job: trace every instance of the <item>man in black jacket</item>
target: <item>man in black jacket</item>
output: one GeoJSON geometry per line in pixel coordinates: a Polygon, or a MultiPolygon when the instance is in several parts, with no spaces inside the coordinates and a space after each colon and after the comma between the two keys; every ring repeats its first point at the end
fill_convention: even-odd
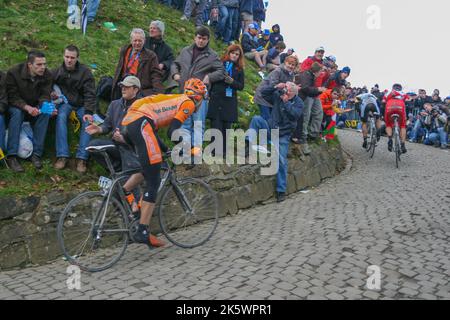
{"type": "MultiPolygon", "coordinates": [[[[75,111],[78,118],[81,124],[79,146],[76,154],[77,164],[77,171],[83,175],[87,169],[86,164],[89,156],[86,150],[90,140],[90,135],[85,132],[85,128],[93,121],[93,115],[96,105],[95,80],[89,68],[79,62],[79,50],[76,46],[70,45],[64,49],[64,60],[63,64],[52,72],[53,76],[54,84],[58,86],[62,94],[66,99],[57,107],[58,111],[56,122],[56,154],[57,160],[54,167],[59,170],[64,169],[70,154],[67,133],[67,125],[71,112],[75,111]]],[[[61,97],[56,92],[52,92],[52,98],[55,100],[61,97]]]]}
{"type": "Polygon", "coordinates": [[[302,145],[303,152],[310,155],[311,151],[307,142],[308,135],[313,138],[318,138],[321,131],[323,116],[322,104],[318,96],[327,89],[323,87],[316,88],[315,83],[315,79],[320,74],[322,67],[319,63],[314,62],[310,70],[302,72],[299,77],[297,84],[301,85],[301,89],[299,93],[300,98],[304,101],[304,106],[303,115],[299,122],[294,135],[294,141],[302,145]]]}
{"type": "Polygon", "coordinates": [[[33,153],[30,160],[37,169],[42,169],[41,157],[44,151],[44,143],[47,131],[50,115],[42,113],[40,109],[44,102],[50,102],[50,97],[52,82],[52,76],[46,65],[46,59],[44,53],[37,51],[30,51],[27,57],[27,61],[11,68],[8,72],[6,78],[6,88],[8,96],[9,113],[10,117],[7,149],[8,153],[8,157],[7,161],[10,168],[16,172],[22,172],[24,171],[17,159],[19,148],[20,135],[22,124],[26,118],[32,122],[33,128],[33,153]]]}
{"type": "MultiPolygon", "coordinates": [[[[257,132],[262,129],[267,130],[269,140],[271,136],[271,130],[279,130],[279,146],[272,145],[272,153],[276,148],[279,158],[279,167],[277,175],[277,198],[278,202],[284,201],[287,188],[288,160],[289,143],[291,136],[297,125],[298,120],[300,119],[303,111],[303,102],[298,96],[298,88],[296,84],[290,82],[286,83],[281,83],[274,87],[268,87],[262,91],[263,98],[274,105],[270,120],[268,122],[260,116],[253,117],[249,127],[257,132]]],[[[246,152],[248,154],[250,145],[255,144],[250,135],[247,139],[246,152]]],[[[263,149],[259,146],[259,150],[263,149]]]]}
{"type": "Polygon", "coordinates": [[[6,128],[5,121],[5,117],[4,115],[7,109],[8,105],[7,97],[6,92],[5,78],[6,76],[1,70],[0,73],[0,145],[1,153],[4,154],[5,150],[5,134],[6,128]]]}
{"type": "Polygon", "coordinates": [[[165,24],[161,21],[155,20],[157,21],[152,21],[149,27],[149,32],[150,36],[146,38],[144,48],[148,49],[154,52],[157,56],[159,63],[159,68],[162,72],[162,81],[166,81],[170,73],[170,69],[172,64],[175,59],[172,48],[163,40],[165,29],[165,24]]]}

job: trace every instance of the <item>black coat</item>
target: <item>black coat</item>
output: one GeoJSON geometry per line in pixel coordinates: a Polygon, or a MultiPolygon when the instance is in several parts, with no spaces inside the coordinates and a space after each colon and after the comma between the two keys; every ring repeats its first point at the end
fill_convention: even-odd
{"type": "Polygon", "coordinates": [[[209,106],[207,118],[211,119],[220,119],[226,122],[238,122],[238,102],[237,91],[240,91],[244,89],[245,81],[244,71],[238,71],[236,65],[233,70],[233,77],[234,81],[232,84],[228,84],[223,81],[218,82],[214,83],[211,89],[209,106]],[[233,97],[226,97],[226,88],[231,87],[233,90],[233,97]]]}
{"type": "Polygon", "coordinates": [[[172,64],[175,59],[174,54],[173,56],[173,51],[170,46],[161,39],[155,39],[150,37],[146,37],[146,41],[144,47],[152,51],[157,55],[159,63],[163,64],[164,66],[164,72],[166,73],[170,72],[170,69],[172,64]]]}
{"type": "Polygon", "coordinates": [[[96,107],[96,103],[95,80],[90,69],[86,66],[77,62],[75,70],[71,71],[67,70],[64,63],[58,68],[52,71],[54,84],[58,85],[68,100],[69,104],[76,108],[80,107],[84,107],[87,114],[94,114],[96,107]]]}

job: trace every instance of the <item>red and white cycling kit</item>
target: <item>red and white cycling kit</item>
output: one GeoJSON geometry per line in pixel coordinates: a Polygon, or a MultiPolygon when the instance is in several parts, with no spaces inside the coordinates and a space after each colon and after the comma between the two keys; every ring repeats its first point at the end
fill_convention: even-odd
{"type": "Polygon", "coordinates": [[[385,112],[385,117],[386,127],[392,128],[394,124],[392,119],[392,115],[397,114],[399,117],[399,124],[400,128],[406,128],[406,106],[405,102],[409,97],[408,95],[398,91],[393,90],[385,95],[383,99],[383,103],[386,103],[385,112]]]}

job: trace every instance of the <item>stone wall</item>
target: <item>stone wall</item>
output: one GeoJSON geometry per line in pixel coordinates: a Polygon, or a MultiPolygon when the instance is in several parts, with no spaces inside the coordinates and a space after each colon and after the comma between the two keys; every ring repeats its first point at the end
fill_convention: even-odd
{"type": "MultiPolygon", "coordinates": [[[[11,198],[0,198],[0,270],[44,264],[61,256],[56,237],[56,227],[60,214],[69,200],[76,196],[80,192],[60,192],[56,191],[41,197],[33,196],[15,199],[11,198]]],[[[181,175],[200,177],[210,184],[218,193],[220,204],[220,217],[238,214],[240,210],[250,208],[270,200],[275,196],[276,177],[260,176],[260,167],[255,165],[230,166],[226,165],[200,165],[191,169],[183,168],[176,171],[181,175]]],[[[292,146],[290,151],[289,162],[288,192],[289,194],[311,187],[318,186],[323,179],[331,178],[340,172],[345,166],[343,152],[339,145],[332,146],[322,144],[313,148],[313,153],[308,156],[303,155],[298,147],[292,146]]],[[[151,226],[154,231],[158,226],[151,226]]]]}

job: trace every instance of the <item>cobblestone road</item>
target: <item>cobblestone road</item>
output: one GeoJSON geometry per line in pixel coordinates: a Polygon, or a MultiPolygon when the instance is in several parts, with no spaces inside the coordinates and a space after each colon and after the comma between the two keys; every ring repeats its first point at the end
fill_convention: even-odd
{"type": "Polygon", "coordinates": [[[372,162],[360,147],[360,137],[355,132],[339,132],[344,147],[353,157],[353,167],[350,172],[328,181],[306,194],[295,194],[281,205],[270,204],[243,212],[239,215],[221,220],[217,233],[209,243],[199,249],[183,250],[172,246],[150,252],[144,247],[132,246],[113,269],[97,274],[82,274],[82,287],[80,291],[67,290],[66,264],[63,260],[47,266],[0,273],[0,299],[318,299],[450,299],[450,184],[450,153],[430,147],[409,144],[409,153],[404,157],[400,171],[394,168],[394,157],[385,150],[385,140],[372,162]],[[367,268],[373,264],[381,268],[381,291],[367,290],[367,268]]]}

